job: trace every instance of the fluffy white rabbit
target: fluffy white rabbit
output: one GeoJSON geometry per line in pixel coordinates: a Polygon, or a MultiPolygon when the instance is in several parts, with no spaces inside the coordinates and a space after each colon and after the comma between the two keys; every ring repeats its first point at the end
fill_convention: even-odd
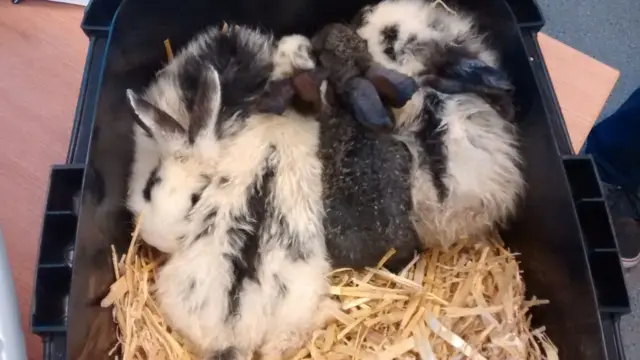
{"type": "Polygon", "coordinates": [[[158,271],[156,298],[169,324],[195,344],[207,359],[243,359],[256,352],[265,359],[279,359],[303,345],[312,331],[326,322],[336,303],[326,297],[327,287],[325,276],[330,269],[324,241],[321,172],[321,164],[316,154],[318,149],[318,123],[313,119],[288,110],[283,116],[256,113],[255,108],[273,73],[274,43],[269,35],[239,25],[223,31],[212,28],[194,39],[158,76],[142,95],[128,90],[128,96],[136,115],[136,153],[133,165],[128,204],[134,214],[142,214],[141,235],[147,243],[169,254],[168,262],[158,271]]]}
{"type": "Polygon", "coordinates": [[[387,0],[375,5],[363,8],[353,22],[360,36],[367,40],[369,51],[379,63],[413,77],[421,84],[421,88],[403,108],[394,110],[398,136],[408,144],[414,155],[413,185],[412,190],[414,221],[421,238],[427,246],[449,246],[461,237],[481,235],[497,225],[506,223],[516,210],[518,200],[525,188],[521,167],[516,126],[511,122],[514,112],[511,97],[512,87],[505,73],[499,70],[496,52],[485,43],[483,34],[479,33],[472,18],[459,12],[454,14],[438,4],[421,0],[387,0]]]}

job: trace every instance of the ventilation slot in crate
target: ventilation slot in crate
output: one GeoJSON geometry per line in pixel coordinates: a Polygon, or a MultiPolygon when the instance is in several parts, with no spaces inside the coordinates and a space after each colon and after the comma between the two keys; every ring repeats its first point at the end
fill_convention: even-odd
{"type": "Polygon", "coordinates": [[[38,262],[39,267],[71,266],[73,261],[73,252],[75,241],[78,214],[80,209],[81,193],[84,170],[84,165],[57,165],[52,168],[41,236],[41,244],[38,262]]]}
{"type": "Polygon", "coordinates": [[[536,31],[540,30],[545,25],[545,20],[536,2],[534,1],[510,0],[506,1],[517,19],[518,25],[522,28],[527,28],[536,31]]]}
{"type": "Polygon", "coordinates": [[[80,193],[84,172],[84,165],[57,165],[52,168],[50,179],[49,189],[46,208],[46,213],[57,212],[64,212],[77,214],[80,197],[80,193]]]}
{"type": "Polygon", "coordinates": [[[71,213],[46,213],[44,220],[39,261],[39,267],[66,265],[71,267],[73,258],[73,249],[77,224],[77,219],[75,215],[71,213]]]}
{"type": "Polygon", "coordinates": [[[599,309],[603,313],[627,314],[630,310],[630,305],[624,277],[622,275],[622,268],[616,239],[605,199],[604,199],[596,169],[591,158],[583,156],[573,156],[562,159],[571,189],[580,225],[582,237],[588,254],[589,266],[594,283],[599,309]]]}
{"type": "Polygon", "coordinates": [[[611,225],[605,201],[596,199],[589,199],[578,202],[576,205],[581,228],[588,251],[592,251],[617,250],[617,245],[611,225]]]}
{"type": "Polygon", "coordinates": [[[589,255],[589,262],[596,289],[598,304],[601,311],[607,313],[612,313],[625,314],[630,312],[630,305],[624,277],[620,275],[622,271],[620,260],[618,252],[614,250],[605,252],[594,252],[589,255]]]}
{"type": "Polygon", "coordinates": [[[61,333],[66,331],[69,297],[73,260],[73,251],[75,242],[84,170],[84,165],[55,165],[51,172],[42,228],[40,248],[31,321],[32,332],[39,334],[61,333]]]}
{"type": "Polygon", "coordinates": [[[68,310],[68,305],[71,277],[71,269],[66,266],[60,266],[58,267],[46,267],[37,269],[37,282],[35,292],[35,299],[31,322],[32,332],[36,333],[51,332],[59,332],[66,331],[68,310]]]}
{"type": "Polygon", "coordinates": [[[592,161],[590,157],[582,156],[572,156],[563,158],[563,162],[571,189],[573,198],[576,203],[582,200],[591,199],[602,199],[602,193],[596,171],[592,161]]]}

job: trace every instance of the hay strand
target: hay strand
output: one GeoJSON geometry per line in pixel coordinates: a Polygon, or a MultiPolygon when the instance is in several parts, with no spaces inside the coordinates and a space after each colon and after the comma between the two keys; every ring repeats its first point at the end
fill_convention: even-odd
{"type": "Polygon", "coordinates": [[[165,39],[164,41],[164,45],[168,61],[169,61],[173,60],[174,56],[174,54],[169,39],[165,39]]]}

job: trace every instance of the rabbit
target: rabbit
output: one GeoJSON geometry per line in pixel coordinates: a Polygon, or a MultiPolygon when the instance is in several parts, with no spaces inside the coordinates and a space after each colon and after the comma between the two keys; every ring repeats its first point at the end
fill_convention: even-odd
{"type": "Polygon", "coordinates": [[[135,114],[135,140],[142,142],[136,149],[155,149],[155,158],[141,153],[134,158],[128,205],[134,215],[142,214],[140,236],[150,245],[168,253],[168,259],[157,273],[155,297],[168,323],[197,347],[204,359],[244,359],[257,355],[266,360],[283,358],[306,343],[313,330],[326,324],[338,305],[327,297],[328,287],[325,277],[330,268],[324,239],[322,193],[322,165],[318,157],[318,121],[290,110],[281,115],[257,112],[256,107],[272,76],[274,45],[270,35],[242,26],[236,26],[226,30],[210,29],[197,37],[162,70],[143,94],[128,89],[127,95],[135,114]],[[136,178],[149,169],[146,182],[136,178]],[[158,160],[152,165],[140,163],[147,160],[158,160]]]}
{"type": "Polygon", "coordinates": [[[421,248],[419,239],[412,222],[411,175],[412,156],[407,146],[390,134],[371,131],[352,117],[347,110],[335,106],[321,122],[319,155],[323,165],[323,200],[326,214],[324,222],[326,243],[332,266],[336,268],[346,267],[359,268],[375,266],[392,247],[396,252],[384,266],[392,272],[398,272],[404,268],[421,248]]]}
{"type": "Polygon", "coordinates": [[[484,43],[484,35],[477,32],[473,19],[460,13],[453,14],[437,4],[418,0],[386,0],[378,4],[363,8],[352,22],[360,36],[367,41],[369,51],[377,62],[415,78],[422,87],[405,106],[393,110],[396,117],[395,134],[410,147],[414,161],[412,175],[413,218],[421,239],[426,247],[448,247],[463,237],[481,236],[497,225],[504,225],[514,214],[525,187],[516,126],[512,123],[514,113],[511,95],[513,88],[507,76],[498,67],[498,55],[484,43]]]}
{"type": "Polygon", "coordinates": [[[485,44],[483,35],[478,32],[472,18],[459,12],[453,13],[435,2],[424,0],[385,0],[375,5],[367,5],[357,13],[352,22],[358,34],[367,41],[368,49],[374,60],[387,67],[411,76],[418,76],[426,70],[430,70],[437,64],[452,60],[448,55],[441,52],[432,52],[437,46],[462,50],[470,56],[493,68],[497,68],[499,64],[497,53],[485,44]]]}
{"type": "MultiPolygon", "coordinates": [[[[372,131],[358,121],[331,94],[338,96],[344,92],[339,89],[328,90],[337,85],[329,85],[324,79],[332,76],[331,71],[318,79],[315,87],[320,89],[322,101],[321,113],[316,116],[320,125],[318,155],[322,165],[322,195],[325,214],[323,223],[327,250],[333,268],[349,267],[358,269],[376,265],[392,247],[396,252],[385,265],[391,271],[399,271],[410,262],[421,247],[411,219],[411,191],[410,174],[412,158],[406,145],[391,135],[372,131]]],[[[300,46],[289,46],[283,59],[301,59],[310,58],[315,61],[313,54],[308,52],[307,40],[302,37],[297,37],[300,46]]],[[[291,66],[282,66],[289,71],[279,73],[286,77],[296,73],[295,61],[291,66]]]]}

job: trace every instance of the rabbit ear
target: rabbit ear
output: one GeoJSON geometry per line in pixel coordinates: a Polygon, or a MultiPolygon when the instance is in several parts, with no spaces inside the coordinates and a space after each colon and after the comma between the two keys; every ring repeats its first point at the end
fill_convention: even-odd
{"type": "Polygon", "coordinates": [[[290,78],[284,78],[286,79],[276,80],[271,82],[268,89],[260,98],[257,105],[257,110],[260,112],[282,115],[285,111],[287,107],[291,105],[293,97],[296,94],[290,78]]]}
{"type": "Polygon", "coordinates": [[[480,59],[461,59],[458,67],[460,74],[471,82],[476,83],[481,86],[485,86],[492,89],[507,91],[513,90],[513,86],[509,80],[509,78],[506,73],[489,65],[480,59]]]}
{"type": "Polygon", "coordinates": [[[208,123],[214,123],[219,113],[221,102],[221,88],[218,73],[212,66],[208,65],[203,72],[200,77],[197,91],[195,96],[193,109],[190,118],[188,130],[188,140],[190,144],[194,143],[197,137],[208,123]]]}
{"type": "Polygon", "coordinates": [[[368,16],[372,13],[374,6],[372,5],[366,5],[358,11],[351,21],[350,25],[355,28],[358,28],[364,25],[366,21],[368,16]]]}
{"type": "Polygon", "coordinates": [[[439,92],[447,94],[474,93],[479,91],[478,87],[460,81],[434,75],[429,74],[421,77],[420,80],[420,84],[423,86],[427,86],[434,89],[439,92]]]}
{"type": "Polygon", "coordinates": [[[513,89],[513,87],[509,80],[508,76],[502,71],[493,67],[478,59],[462,58],[454,71],[462,77],[462,79],[474,84],[496,90],[509,91],[513,89]]]}
{"type": "Polygon", "coordinates": [[[482,94],[498,94],[506,92],[511,92],[514,88],[505,72],[495,68],[478,59],[464,58],[460,58],[445,71],[441,72],[436,75],[427,75],[421,81],[424,85],[428,85],[433,87],[440,92],[448,93],[471,92],[482,94]]]}
{"type": "Polygon", "coordinates": [[[434,75],[425,75],[420,80],[421,85],[430,87],[442,93],[450,94],[471,93],[477,94],[482,98],[503,118],[509,121],[514,120],[515,110],[512,97],[513,88],[509,83],[509,86],[498,86],[488,85],[484,82],[479,83],[475,82],[471,82],[441,77],[434,75]]]}
{"type": "Polygon", "coordinates": [[[298,99],[302,101],[302,103],[310,105],[314,112],[319,112],[322,107],[321,85],[323,81],[327,79],[329,74],[327,70],[322,68],[317,68],[313,70],[302,72],[292,77],[293,88],[298,99]]]}
{"type": "Polygon", "coordinates": [[[148,135],[157,140],[165,134],[176,134],[183,135],[185,134],[185,130],[180,123],[164,111],[157,107],[141,96],[137,94],[131,89],[126,89],[127,96],[132,107],[137,116],[134,119],[137,125],[147,133],[148,135]]]}
{"type": "Polygon", "coordinates": [[[287,107],[292,107],[301,113],[318,112],[322,109],[321,83],[328,77],[328,70],[317,68],[313,70],[303,71],[291,77],[271,82],[268,89],[260,98],[257,105],[257,110],[261,112],[277,114],[282,115],[287,107]]]}
{"type": "Polygon", "coordinates": [[[310,41],[312,46],[313,51],[318,52],[324,50],[327,39],[335,27],[335,24],[329,24],[324,27],[313,36],[310,41]]]}
{"type": "Polygon", "coordinates": [[[377,90],[371,82],[361,78],[354,78],[347,82],[347,90],[345,91],[348,101],[348,105],[356,119],[363,125],[370,129],[380,131],[389,131],[394,128],[394,123],[388,114],[382,102],[377,93],[377,90]]]}
{"type": "Polygon", "coordinates": [[[377,64],[375,64],[370,67],[365,76],[373,85],[380,96],[392,106],[398,108],[404,106],[418,89],[418,84],[413,78],[391,69],[388,69],[377,64]]]}

